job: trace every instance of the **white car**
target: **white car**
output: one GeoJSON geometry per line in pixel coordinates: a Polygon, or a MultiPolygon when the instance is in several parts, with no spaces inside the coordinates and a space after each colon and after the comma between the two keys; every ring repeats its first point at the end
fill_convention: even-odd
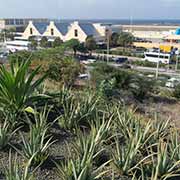
{"type": "Polygon", "coordinates": [[[91,64],[97,61],[94,59],[87,59],[89,60],[85,60],[81,62],[86,65],[91,64]]]}
{"type": "Polygon", "coordinates": [[[80,74],[78,78],[81,79],[88,79],[89,77],[89,75],[87,74],[80,74]]]}
{"type": "Polygon", "coordinates": [[[180,79],[174,78],[169,79],[166,83],[165,86],[169,88],[175,88],[179,83],[180,85],[180,79]]]}
{"type": "Polygon", "coordinates": [[[97,61],[94,59],[89,59],[87,60],[89,63],[93,63],[97,61]]]}

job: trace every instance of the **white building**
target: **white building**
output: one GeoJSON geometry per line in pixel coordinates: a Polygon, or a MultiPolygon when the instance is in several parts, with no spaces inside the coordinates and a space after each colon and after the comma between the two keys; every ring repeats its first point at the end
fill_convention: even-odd
{"type": "Polygon", "coordinates": [[[32,36],[39,37],[47,36],[50,40],[51,39],[58,37],[60,37],[61,40],[66,41],[70,40],[71,39],[77,39],[81,42],[85,42],[86,38],[89,36],[93,36],[97,42],[105,41],[107,30],[111,32],[111,28],[109,28],[109,26],[101,24],[83,23],[76,21],[72,23],[64,23],[51,21],[47,23],[48,22],[43,22],[39,23],[31,21],[30,21],[22,36],[27,39],[32,36]]]}

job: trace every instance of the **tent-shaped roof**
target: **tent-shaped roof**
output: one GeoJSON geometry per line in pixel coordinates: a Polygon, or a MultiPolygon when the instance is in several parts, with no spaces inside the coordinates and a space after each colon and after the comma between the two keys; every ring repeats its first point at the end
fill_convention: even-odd
{"type": "Polygon", "coordinates": [[[40,34],[42,34],[46,31],[47,27],[49,24],[48,22],[38,22],[36,23],[36,22],[32,24],[36,27],[36,28],[40,34]]]}
{"type": "Polygon", "coordinates": [[[99,34],[96,29],[93,25],[94,24],[86,23],[87,24],[83,23],[79,23],[79,25],[83,31],[84,31],[87,36],[91,36],[91,35],[96,36],[100,35],[99,34]]]}
{"type": "Polygon", "coordinates": [[[68,29],[70,25],[70,23],[55,23],[55,25],[59,31],[59,33],[60,31],[62,35],[66,35],[68,31],[68,29]]]}

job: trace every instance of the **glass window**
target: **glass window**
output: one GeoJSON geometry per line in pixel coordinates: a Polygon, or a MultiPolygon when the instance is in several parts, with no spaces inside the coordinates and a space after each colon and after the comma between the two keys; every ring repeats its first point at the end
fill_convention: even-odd
{"type": "Polygon", "coordinates": [[[77,37],[78,37],[78,32],[77,28],[74,32],[74,36],[77,37]]]}
{"type": "Polygon", "coordinates": [[[55,35],[54,34],[54,29],[51,29],[51,36],[55,35]]]}
{"type": "Polygon", "coordinates": [[[31,27],[30,29],[30,33],[32,36],[33,32],[33,29],[31,27]]]}
{"type": "Polygon", "coordinates": [[[168,59],[169,59],[169,56],[165,55],[159,55],[161,56],[157,55],[151,54],[146,54],[147,57],[157,58],[168,59]]]}

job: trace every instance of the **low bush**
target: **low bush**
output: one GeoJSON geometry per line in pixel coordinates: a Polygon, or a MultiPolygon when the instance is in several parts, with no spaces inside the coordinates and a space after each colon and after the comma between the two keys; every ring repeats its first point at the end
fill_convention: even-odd
{"type": "Polygon", "coordinates": [[[36,169],[35,168],[33,172],[30,171],[31,162],[33,158],[32,156],[31,158],[25,165],[25,167],[23,167],[21,163],[17,161],[17,154],[13,157],[11,152],[10,150],[9,157],[9,164],[8,166],[4,168],[5,179],[8,180],[34,180],[35,176],[34,177],[34,173],[36,169]]]}
{"type": "Polygon", "coordinates": [[[69,87],[73,85],[74,85],[75,80],[76,80],[80,73],[84,71],[83,67],[80,63],[76,61],[72,58],[67,58],[69,57],[61,59],[59,62],[49,64],[49,67],[47,73],[49,78],[62,84],[62,86],[69,87]]]}
{"type": "MultiPolygon", "coordinates": [[[[91,74],[92,79],[91,80],[94,86],[99,90],[100,86],[102,86],[102,83],[107,86],[108,94],[109,92],[112,96],[114,95],[121,94],[121,91],[125,91],[133,95],[135,99],[141,101],[147,97],[147,95],[148,95],[154,91],[154,88],[156,84],[153,79],[148,78],[144,76],[137,74],[137,72],[130,71],[118,69],[110,66],[104,63],[98,63],[100,64],[96,64],[95,68],[92,70],[91,74]]],[[[105,91],[106,87],[104,87],[105,91]]]]}
{"type": "Polygon", "coordinates": [[[97,95],[88,95],[87,97],[77,98],[76,98],[73,96],[71,96],[63,102],[63,113],[58,119],[60,127],[61,127],[68,130],[75,130],[77,127],[82,126],[80,127],[85,126],[87,127],[91,125],[91,121],[93,121],[94,120],[96,116],[97,106],[99,99],[95,96],[97,95]]]}
{"type": "Polygon", "coordinates": [[[178,99],[180,99],[180,85],[177,85],[174,90],[173,94],[173,98],[174,97],[178,99]]]}
{"type": "Polygon", "coordinates": [[[71,179],[88,180],[93,180],[101,178],[107,171],[103,168],[110,163],[110,161],[104,162],[101,166],[94,168],[93,163],[94,159],[101,153],[103,149],[99,147],[103,146],[103,141],[106,140],[106,136],[104,136],[109,130],[110,132],[111,126],[110,121],[106,123],[105,122],[97,128],[92,128],[89,134],[83,133],[81,133],[81,132],[77,134],[78,136],[77,140],[74,144],[73,142],[73,147],[75,154],[68,159],[65,163],[61,165],[57,164],[57,171],[59,178],[63,179],[64,180],[71,179]]]}
{"type": "Polygon", "coordinates": [[[19,151],[18,151],[24,158],[28,160],[32,159],[32,160],[31,164],[35,166],[43,164],[47,159],[49,157],[49,153],[48,151],[49,147],[56,141],[52,141],[52,137],[49,138],[48,134],[47,136],[47,128],[44,129],[43,132],[39,132],[39,129],[36,127],[31,127],[30,130],[29,137],[27,140],[21,133],[22,143],[22,153],[19,151]]]}
{"type": "MultiPolygon", "coordinates": [[[[133,61],[130,63],[137,66],[150,67],[156,68],[157,67],[157,63],[151,62],[145,60],[145,61],[140,60],[138,61],[133,61]]],[[[160,63],[159,67],[163,68],[167,66],[166,65],[161,63],[160,63]]]]}

